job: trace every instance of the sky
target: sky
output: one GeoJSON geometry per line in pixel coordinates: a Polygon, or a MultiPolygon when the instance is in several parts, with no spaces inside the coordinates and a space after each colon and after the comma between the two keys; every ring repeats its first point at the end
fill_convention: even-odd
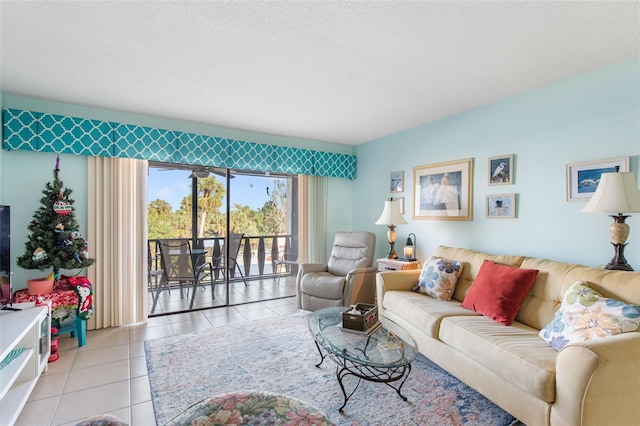
{"type": "MultiPolygon", "coordinates": [[[[149,170],[147,200],[149,202],[159,199],[165,200],[171,204],[173,212],[178,209],[183,198],[191,195],[191,186],[190,171],[180,170],[162,170],[150,167],[149,170]]],[[[273,179],[268,177],[237,175],[231,181],[231,204],[238,203],[242,205],[246,205],[255,210],[263,207],[264,203],[270,199],[267,193],[267,186],[270,192],[273,188],[273,179]]],[[[214,175],[219,181],[225,184],[225,177],[214,175]]]]}

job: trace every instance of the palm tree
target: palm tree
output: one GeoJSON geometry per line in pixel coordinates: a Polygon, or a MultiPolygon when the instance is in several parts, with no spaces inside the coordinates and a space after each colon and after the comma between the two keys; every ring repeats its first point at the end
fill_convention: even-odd
{"type": "Polygon", "coordinates": [[[222,183],[214,177],[210,176],[209,177],[197,179],[198,199],[198,211],[200,215],[197,234],[198,238],[204,238],[206,221],[208,212],[216,211],[221,207],[223,203],[222,201],[226,192],[222,183]]]}

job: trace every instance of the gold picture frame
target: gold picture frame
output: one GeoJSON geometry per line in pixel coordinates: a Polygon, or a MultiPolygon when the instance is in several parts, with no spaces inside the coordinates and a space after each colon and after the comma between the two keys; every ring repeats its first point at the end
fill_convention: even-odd
{"type": "Polygon", "coordinates": [[[473,210],[472,184],[473,180],[473,158],[421,166],[413,168],[414,199],[413,204],[413,219],[446,220],[472,220],[473,210]]]}

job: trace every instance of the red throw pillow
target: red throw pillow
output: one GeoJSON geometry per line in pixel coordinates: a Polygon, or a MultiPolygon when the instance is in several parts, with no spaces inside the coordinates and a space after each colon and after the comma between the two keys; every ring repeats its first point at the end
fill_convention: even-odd
{"type": "Polygon", "coordinates": [[[539,270],[529,269],[523,269],[500,264],[489,260],[484,260],[476,277],[462,303],[462,307],[475,311],[505,325],[511,325],[522,303],[532,286],[539,270]]]}

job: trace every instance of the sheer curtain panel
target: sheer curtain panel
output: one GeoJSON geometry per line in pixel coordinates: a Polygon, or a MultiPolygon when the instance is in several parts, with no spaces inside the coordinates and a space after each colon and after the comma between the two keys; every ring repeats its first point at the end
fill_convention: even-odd
{"type": "Polygon", "coordinates": [[[88,277],[94,286],[94,314],[88,325],[89,330],[144,322],[147,318],[147,255],[146,246],[147,224],[147,161],[141,160],[101,157],[88,157],[88,239],[92,256],[96,258],[96,263],[88,272],[88,277]]]}
{"type": "Polygon", "coordinates": [[[300,250],[299,255],[299,262],[304,263],[309,262],[313,263],[326,261],[327,204],[328,190],[328,178],[319,176],[299,175],[300,200],[299,213],[300,220],[299,229],[300,250]]]}

